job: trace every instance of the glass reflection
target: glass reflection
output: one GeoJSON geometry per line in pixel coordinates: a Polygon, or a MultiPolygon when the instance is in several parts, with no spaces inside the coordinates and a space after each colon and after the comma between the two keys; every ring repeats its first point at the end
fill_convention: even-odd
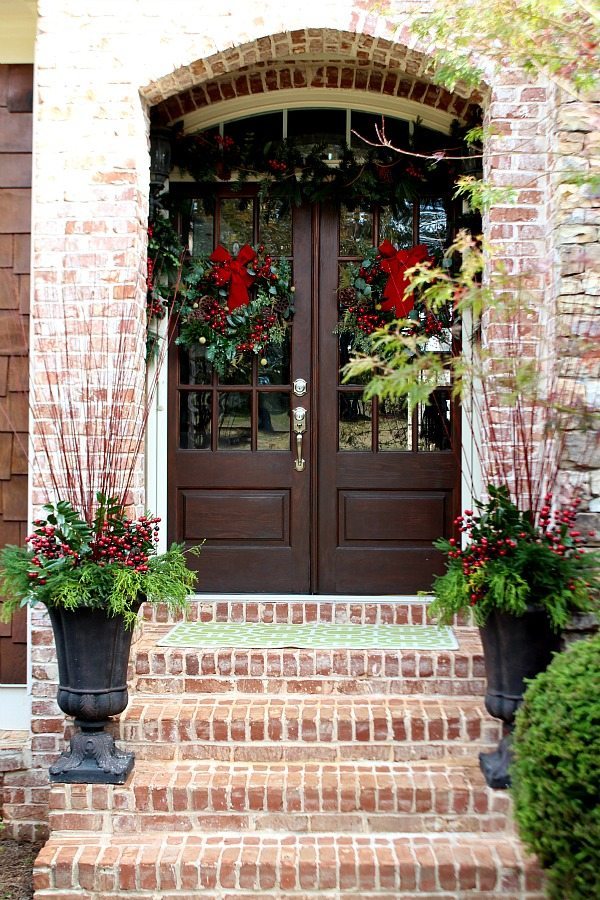
{"type": "Polygon", "coordinates": [[[370,451],[372,447],[372,405],[370,400],[364,400],[360,392],[344,392],[339,394],[339,441],[338,445],[340,451],[370,451]]]}
{"type": "Polygon", "coordinates": [[[192,256],[207,256],[211,254],[214,248],[214,216],[207,214],[201,200],[193,200],[191,206],[189,241],[189,248],[192,256]]]}
{"type": "Polygon", "coordinates": [[[261,202],[259,214],[260,218],[260,241],[272,253],[277,256],[290,256],[292,252],[292,222],[291,209],[289,205],[280,200],[261,202]]]}
{"type": "Polygon", "coordinates": [[[290,398],[288,392],[273,392],[259,391],[258,396],[258,427],[257,450],[290,450],[290,398]]]}
{"type": "Polygon", "coordinates": [[[419,242],[427,245],[430,252],[436,259],[440,259],[447,244],[448,236],[447,231],[448,227],[446,210],[443,199],[427,199],[421,201],[419,205],[419,242]]]}
{"type": "Polygon", "coordinates": [[[412,431],[406,401],[385,399],[379,401],[379,451],[406,451],[412,449],[412,431]]]}
{"type": "Polygon", "coordinates": [[[340,238],[339,255],[344,256],[363,256],[373,246],[373,215],[369,210],[348,209],[342,205],[340,213],[340,238]]]}
{"type": "Polygon", "coordinates": [[[224,450],[251,450],[251,394],[238,392],[222,392],[218,394],[219,413],[218,448],[224,450]]]}
{"type": "Polygon", "coordinates": [[[379,244],[387,239],[398,249],[405,249],[410,248],[414,245],[413,232],[413,205],[411,201],[405,200],[402,207],[395,212],[387,208],[381,210],[379,229],[379,244]]]}
{"type": "Polygon", "coordinates": [[[219,243],[226,247],[232,255],[236,256],[242,246],[247,243],[253,246],[253,201],[248,198],[222,199],[220,203],[220,218],[219,243]]]}
{"type": "Polygon", "coordinates": [[[287,329],[285,333],[281,344],[270,343],[267,347],[265,357],[266,363],[259,366],[259,372],[258,383],[267,385],[272,384],[290,384],[290,340],[291,338],[290,329],[287,329]]]}
{"type": "Polygon", "coordinates": [[[229,364],[224,374],[219,376],[219,383],[225,385],[247,385],[252,383],[253,356],[245,356],[237,361],[235,365],[229,364]]]}
{"type": "Polygon", "coordinates": [[[440,451],[451,450],[451,408],[450,389],[443,387],[435,389],[427,405],[420,405],[418,411],[418,448],[422,451],[440,451]]]}
{"type": "Polygon", "coordinates": [[[180,397],[180,440],[179,444],[182,449],[207,450],[211,448],[211,403],[212,393],[208,391],[201,392],[181,392],[180,397]]]}
{"type": "Polygon", "coordinates": [[[179,347],[179,375],[180,383],[192,385],[210,384],[212,380],[212,367],[206,358],[206,348],[199,345],[187,348],[179,347]]]}

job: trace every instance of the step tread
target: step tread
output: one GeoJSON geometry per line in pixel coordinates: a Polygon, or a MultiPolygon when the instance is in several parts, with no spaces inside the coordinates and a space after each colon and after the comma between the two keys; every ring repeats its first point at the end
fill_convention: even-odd
{"type": "Polygon", "coordinates": [[[515,836],[461,833],[420,834],[408,833],[361,835],[333,833],[293,835],[268,832],[247,834],[223,833],[218,835],[202,834],[158,833],[107,835],[84,831],[75,833],[55,831],[37,858],[35,869],[35,888],[44,897],[61,888],[96,892],[101,897],[112,891],[189,891],[211,889],[286,891],[286,896],[303,890],[332,891],[393,891],[400,896],[406,892],[441,894],[452,890],[462,897],[479,891],[498,892],[498,896],[533,896],[541,890],[541,876],[535,860],[527,856],[515,836]]]}
{"type": "Polygon", "coordinates": [[[120,721],[139,719],[144,713],[147,718],[171,718],[174,714],[192,716],[199,710],[211,709],[230,713],[229,718],[235,713],[244,711],[251,716],[268,710],[290,712],[296,710],[317,712],[321,711],[341,713],[358,709],[373,710],[386,710],[426,715],[441,714],[448,718],[461,713],[472,714],[482,718],[490,718],[484,709],[482,697],[411,696],[392,696],[377,694],[364,696],[284,697],[271,695],[251,696],[240,696],[234,692],[223,695],[195,697],[156,694],[151,697],[137,694],[132,698],[125,712],[121,714],[120,721]]]}

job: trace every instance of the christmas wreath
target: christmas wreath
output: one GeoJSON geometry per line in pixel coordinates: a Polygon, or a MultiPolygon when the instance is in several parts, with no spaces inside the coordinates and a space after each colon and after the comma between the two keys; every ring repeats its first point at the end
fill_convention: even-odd
{"type": "Polygon", "coordinates": [[[177,307],[180,325],[177,343],[186,347],[204,345],[207,359],[221,376],[231,367],[239,364],[243,357],[253,354],[258,355],[262,365],[266,365],[269,346],[282,344],[293,315],[293,292],[290,263],[285,259],[275,259],[262,245],[256,250],[245,244],[235,258],[221,245],[207,258],[195,258],[190,261],[183,276],[177,307]]]}
{"type": "Polygon", "coordinates": [[[431,310],[423,300],[410,291],[406,271],[419,263],[432,261],[426,245],[417,245],[409,249],[397,249],[386,239],[379,247],[370,249],[360,264],[348,267],[347,284],[341,287],[338,293],[340,311],[337,332],[351,338],[353,350],[369,353],[371,349],[371,335],[377,330],[385,328],[392,322],[400,319],[406,330],[427,340],[435,336],[446,342],[451,339],[448,332],[452,322],[452,309],[448,306],[431,310]]]}

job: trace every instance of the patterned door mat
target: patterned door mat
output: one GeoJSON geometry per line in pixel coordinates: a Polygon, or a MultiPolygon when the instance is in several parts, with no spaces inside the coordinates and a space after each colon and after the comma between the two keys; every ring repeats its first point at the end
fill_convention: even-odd
{"type": "Polygon", "coordinates": [[[306,625],[273,624],[191,623],[178,623],[167,635],[156,643],[162,647],[210,649],[231,648],[243,649],[316,648],[349,649],[375,649],[458,650],[458,643],[452,628],[447,626],[322,624],[306,625]]]}

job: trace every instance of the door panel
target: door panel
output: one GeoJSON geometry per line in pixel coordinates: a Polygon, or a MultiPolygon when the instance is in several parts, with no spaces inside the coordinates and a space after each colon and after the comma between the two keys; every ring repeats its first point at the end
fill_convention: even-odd
{"type": "Polygon", "coordinates": [[[170,356],[170,521],[172,539],[192,544],[207,540],[198,562],[199,590],[228,592],[409,593],[430,588],[432,575],[442,570],[442,561],[431,542],[449,532],[458,509],[459,468],[452,447],[459,448],[458,417],[451,409],[449,384],[439,386],[432,407],[409,412],[403,402],[363,400],[361,384],[343,385],[339,370],[352,351],[347,339],[338,333],[338,288],[343,286],[348,264],[361,259],[368,248],[387,237],[401,246],[444,240],[442,215],[436,201],[409,204],[396,215],[326,206],[293,210],[293,231],[280,219],[268,218],[255,198],[240,210],[239,195],[218,202],[212,223],[199,211],[189,224],[205,255],[207,235],[216,235],[232,251],[236,242],[266,243],[284,253],[291,248],[295,289],[295,313],[290,343],[279,366],[260,367],[257,360],[219,380],[206,364],[200,347],[192,353],[174,350],[170,356]],[[292,426],[292,410],[299,405],[307,409],[307,429],[302,441],[303,471],[295,471],[296,439],[292,426]],[[305,378],[309,389],[304,397],[294,396],[293,381],[305,378]]]}
{"type": "MultiPolygon", "coordinates": [[[[292,452],[290,410],[297,403],[291,389],[296,367],[307,373],[302,361],[311,357],[311,268],[299,267],[295,273],[296,308],[289,347],[285,348],[277,365],[261,366],[255,356],[248,364],[219,378],[205,362],[201,347],[192,353],[174,347],[169,358],[170,403],[169,408],[170,463],[169,518],[171,538],[191,545],[206,541],[197,563],[200,591],[245,592],[306,592],[310,591],[309,499],[310,444],[305,441],[306,472],[295,472],[292,452]]],[[[237,195],[220,200],[212,225],[200,208],[192,213],[190,224],[192,240],[197,233],[202,256],[207,253],[206,236],[215,233],[230,252],[246,241],[254,246],[273,234],[280,253],[293,248],[292,265],[295,257],[310,258],[310,227],[304,225],[299,211],[292,233],[291,222],[273,221],[273,211],[262,209],[256,196],[241,197],[237,195]]]]}
{"type": "Polygon", "coordinates": [[[319,325],[318,330],[320,375],[318,457],[318,587],[323,593],[409,593],[430,588],[432,575],[443,570],[440,555],[431,547],[434,539],[451,531],[452,518],[457,514],[459,480],[457,458],[450,447],[459,446],[458,435],[449,433],[459,419],[450,415],[449,388],[442,386],[436,393],[436,409],[408,411],[402,403],[362,400],[362,386],[341,384],[340,369],[350,354],[344,335],[335,334],[338,321],[337,290],[344,282],[344,269],[352,259],[348,230],[359,226],[359,250],[364,253],[365,234],[372,245],[391,235],[397,244],[410,246],[439,233],[439,209],[430,202],[420,231],[419,209],[415,207],[415,216],[378,216],[366,211],[339,214],[332,208],[322,209],[319,226],[319,325]]]}

